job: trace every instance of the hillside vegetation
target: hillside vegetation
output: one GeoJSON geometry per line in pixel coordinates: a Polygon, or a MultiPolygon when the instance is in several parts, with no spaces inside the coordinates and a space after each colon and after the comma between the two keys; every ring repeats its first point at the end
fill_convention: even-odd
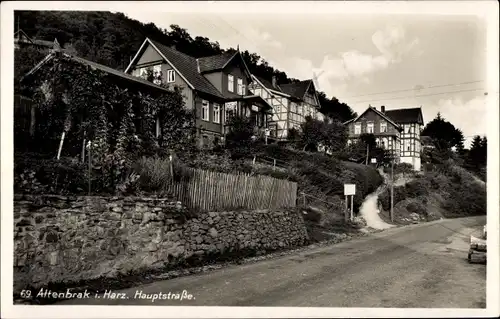
{"type": "MultiPolygon", "coordinates": [[[[405,224],[410,222],[435,220],[443,217],[450,218],[485,215],[487,203],[486,196],[486,185],[471,173],[450,161],[443,165],[438,169],[417,176],[405,185],[394,187],[394,215],[396,223],[405,224]]],[[[379,202],[383,210],[382,215],[387,218],[390,207],[390,189],[386,188],[379,196],[379,202]]]]}
{"type": "Polygon", "coordinates": [[[228,152],[208,152],[191,159],[189,164],[195,167],[226,172],[240,171],[257,174],[267,175],[283,179],[287,179],[298,183],[299,204],[303,205],[304,199],[301,193],[305,193],[305,206],[312,206],[320,208],[332,216],[343,218],[344,183],[351,183],[356,184],[356,194],[354,198],[354,209],[357,213],[364,198],[382,184],[383,179],[373,167],[339,160],[328,155],[297,150],[274,144],[270,145],[259,145],[244,157],[234,160],[228,152]],[[274,159],[276,159],[276,167],[274,167],[274,159]],[[253,165],[254,156],[256,160],[253,165]]]}

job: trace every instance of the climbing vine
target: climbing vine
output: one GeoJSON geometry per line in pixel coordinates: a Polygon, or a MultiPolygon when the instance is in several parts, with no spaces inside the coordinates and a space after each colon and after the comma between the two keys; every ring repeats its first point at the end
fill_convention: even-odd
{"type": "Polygon", "coordinates": [[[92,175],[100,178],[100,189],[115,190],[127,177],[134,161],[138,156],[188,151],[194,139],[194,115],[184,108],[184,103],[181,91],[177,88],[168,91],[151,89],[132,82],[128,82],[100,70],[79,62],[69,56],[56,56],[35,73],[23,84],[35,89],[32,95],[35,103],[39,108],[41,118],[37,120],[36,135],[46,152],[56,155],[63,131],[67,137],[62,153],[64,156],[81,157],[81,147],[91,141],[92,175]],[[158,137],[157,124],[160,130],[158,137]]]}

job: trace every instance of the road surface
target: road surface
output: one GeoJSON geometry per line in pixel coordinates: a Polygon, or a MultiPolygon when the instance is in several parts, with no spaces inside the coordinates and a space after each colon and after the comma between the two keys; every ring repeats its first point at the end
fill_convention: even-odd
{"type": "Polygon", "coordinates": [[[401,228],[393,228],[366,238],[301,252],[291,255],[246,265],[237,265],[196,275],[155,282],[142,286],[116,292],[129,299],[103,299],[69,300],[58,304],[130,305],[235,306],[361,307],[464,308],[484,308],[486,297],[486,266],[479,264],[468,264],[467,257],[469,234],[480,234],[485,217],[470,218],[438,221],[401,228]],[[189,300],[157,300],[133,298],[142,291],[142,296],[161,293],[181,294],[183,290],[194,297],[189,300]]]}

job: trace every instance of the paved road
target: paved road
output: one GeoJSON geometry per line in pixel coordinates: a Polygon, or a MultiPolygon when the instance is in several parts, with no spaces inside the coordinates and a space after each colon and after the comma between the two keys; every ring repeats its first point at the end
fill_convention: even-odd
{"type": "MultiPolygon", "coordinates": [[[[351,307],[480,308],[485,307],[486,293],[486,266],[478,264],[467,264],[468,234],[479,234],[486,217],[474,218],[447,220],[393,229],[365,238],[247,265],[237,265],[196,275],[157,282],[121,291],[129,299],[88,299],[85,304],[113,304],[235,306],[306,306],[351,307]],[[156,300],[153,304],[150,300],[134,299],[135,293],[141,291],[145,294],[166,293],[181,293],[184,289],[196,299],[188,300],[156,300]]],[[[82,300],[70,300],[61,304],[83,304],[82,300]]]]}

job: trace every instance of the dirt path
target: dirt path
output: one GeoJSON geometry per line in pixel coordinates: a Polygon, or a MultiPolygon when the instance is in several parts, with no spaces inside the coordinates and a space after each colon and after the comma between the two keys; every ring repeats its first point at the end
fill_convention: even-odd
{"type": "Polygon", "coordinates": [[[383,185],[373,193],[367,196],[364,201],[360,208],[360,213],[366,222],[368,227],[375,229],[387,229],[395,226],[387,223],[383,221],[379,215],[378,205],[378,194],[385,189],[385,185],[383,185]]]}

